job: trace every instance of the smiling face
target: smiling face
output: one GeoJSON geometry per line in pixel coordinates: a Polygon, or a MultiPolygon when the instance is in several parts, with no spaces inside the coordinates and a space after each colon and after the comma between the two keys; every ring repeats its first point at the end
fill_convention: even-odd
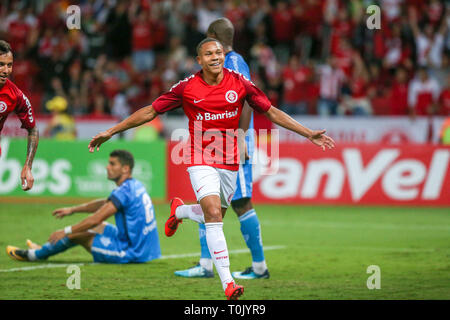
{"type": "Polygon", "coordinates": [[[13,56],[11,52],[6,52],[8,53],[0,54],[0,86],[2,86],[6,83],[6,79],[9,77],[12,72],[13,60],[13,56]]]}
{"type": "Polygon", "coordinates": [[[210,41],[205,43],[200,47],[198,52],[197,61],[202,68],[204,72],[209,74],[216,75],[220,74],[223,70],[224,61],[225,57],[223,48],[219,41],[210,41]]]}

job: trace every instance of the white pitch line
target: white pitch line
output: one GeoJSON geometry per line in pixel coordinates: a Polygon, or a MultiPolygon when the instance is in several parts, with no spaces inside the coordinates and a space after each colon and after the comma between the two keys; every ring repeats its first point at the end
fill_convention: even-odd
{"type": "MultiPolygon", "coordinates": [[[[67,267],[71,265],[83,266],[98,265],[101,263],[96,263],[85,263],[55,264],[51,264],[53,263],[43,265],[23,267],[19,268],[4,269],[0,269],[0,273],[5,272],[28,271],[40,269],[56,268],[60,268],[67,267]]],[[[163,255],[160,259],[173,259],[191,257],[200,256],[200,253],[188,253],[186,254],[163,255]]],[[[247,248],[243,249],[229,250],[229,254],[235,254],[248,253],[250,249],[247,248]]],[[[287,246],[268,246],[263,249],[266,251],[283,249],[287,246]]]]}
{"type": "Polygon", "coordinates": [[[82,263],[74,263],[70,264],[49,264],[34,266],[25,267],[8,269],[4,269],[0,270],[0,272],[8,272],[23,271],[27,271],[39,269],[54,268],[58,268],[67,267],[71,265],[75,265],[79,266],[88,265],[94,264],[95,263],[90,263],[86,264],[82,263]]]}
{"type": "MultiPolygon", "coordinates": [[[[187,254],[179,254],[163,256],[159,259],[173,259],[180,258],[191,257],[200,256],[200,253],[189,253],[187,254]]],[[[246,248],[244,249],[242,249],[230,250],[229,253],[232,254],[248,253],[250,249],[246,248]]],[[[266,246],[268,247],[264,247],[264,251],[266,251],[283,249],[287,246],[266,246]]]]}

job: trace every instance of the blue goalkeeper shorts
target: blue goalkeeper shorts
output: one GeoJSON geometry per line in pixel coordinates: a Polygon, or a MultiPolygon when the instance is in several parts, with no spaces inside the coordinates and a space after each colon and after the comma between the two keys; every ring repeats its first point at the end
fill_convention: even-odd
{"type": "Polygon", "coordinates": [[[117,264],[128,263],[130,262],[130,258],[126,251],[120,249],[125,247],[128,245],[122,243],[118,238],[118,230],[116,226],[112,224],[107,223],[102,234],[97,234],[95,235],[91,249],[91,252],[93,256],[94,262],[103,263],[110,263],[117,264]]]}

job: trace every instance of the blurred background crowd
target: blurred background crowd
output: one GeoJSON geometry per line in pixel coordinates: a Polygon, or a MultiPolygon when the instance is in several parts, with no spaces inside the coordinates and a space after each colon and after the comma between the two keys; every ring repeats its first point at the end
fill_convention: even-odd
{"type": "MultiPolygon", "coordinates": [[[[65,0],[45,1],[8,0],[0,2],[0,38],[11,43],[14,53],[14,70],[12,80],[30,97],[37,114],[45,115],[59,108],[74,116],[103,117],[113,116],[122,119],[140,107],[147,105],[178,81],[199,70],[195,57],[195,47],[204,37],[209,23],[222,16],[229,18],[235,26],[235,51],[243,55],[250,67],[252,79],[271,99],[274,105],[293,115],[309,114],[327,116],[341,115],[358,116],[397,115],[450,115],[450,3],[443,0],[279,0],[129,0],[65,0]],[[81,8],[81,30],[69,30],[66,25],[66,7],[76,4],[81,8]],[[367,18],[366,7],[376,3],[381,9],[381,29],[370,30],[366,24],[367,18]],[[63,97],[65,101],[55,101],[54,97],[63,97]]],[[[173,110],[168,116],[182,112],[173,110]]]]}

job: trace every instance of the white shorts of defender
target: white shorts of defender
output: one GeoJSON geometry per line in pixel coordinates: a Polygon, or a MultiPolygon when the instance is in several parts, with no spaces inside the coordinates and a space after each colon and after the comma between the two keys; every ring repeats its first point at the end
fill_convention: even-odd
{"type": "Polygon", "coordinates": [[[236,188],[237,171],[233,171],[204,165],[192,166],[187,169],[189,173],[191,184],[198,202],[207,195],[218,195],[221,200],[221,208],[227,208],[230,204],[236,188]]]}

